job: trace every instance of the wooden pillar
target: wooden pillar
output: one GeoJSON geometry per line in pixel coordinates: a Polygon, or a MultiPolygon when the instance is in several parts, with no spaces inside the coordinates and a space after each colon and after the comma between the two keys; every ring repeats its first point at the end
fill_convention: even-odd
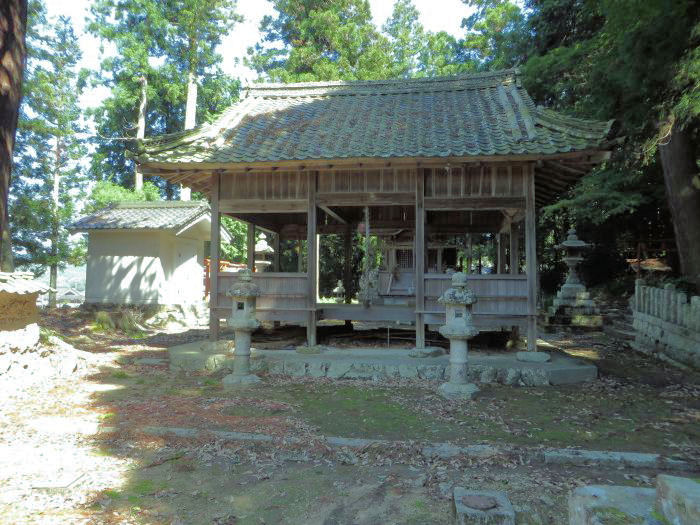
{"type": "Polygon", "coordinates": [[[498,260],[497,267],[497,274],[505,274],[506,258],[506,251],[504,235],[500,232],[497,236],[498,248],[498,252],[497,256],[498,260]]]}
{"type": "Polygon", "coordinates": [[[280,247],[281,241],[279,233],[275,233],[273,241],[273,248],[274,252],[273,259],[273,272],[280,272],[280,247]]]}
{"type": "Polygon", "coordinates": [[[416,307],[416,348],[425,348],[425,332],[424,313],[425,309],[424,292],[425,252],[425,219],[424,196],[424,169],[418,168],[416,174],[416,185],[415,192],[416,196],[415,211],[415,237],[414,242],[415,248],[414,252],[416,307]]]}
{"type": "Polygon", "coordinates": [[[303,242],[300,238],[296,240],[297,246],[297,271],[298,273],[302,273],[303,267],[303,260],[302,256],[303,250],[303,242]]]}
{"type": "MultiPolygon", "coordinates": [[[[511,221],[509,225],[509,273],[516,276],[519,272],[519,226],[511,221]]],[[[519,341],[520,332],[518,326],[514,325],[511,328],[511,340],[515,342],[519,341]]]]}
{"type": "Polygon", "coordinates": [[[510,245],[509,249],[510,251],[509,272],[514,275],[519,273],[519,228],[517,224],[511,223],[510,227],[510,231],[509,240],[510,245]]]}
{"type": "Polygon", "coordinates": [[[221,175],[218,172],[211,175],[211,196],[210,200],[211,216],[210,251],[210,289],[209,304],[210,308],[209,329],[209,337],[211,341],[217,341],[219,337],[220,324],[218,315],[215,310],[218,306],[218,276],[220,253],[220,227],[219,204],[219,197],[220,179],[221,175]]]}
{"type": "Polygon", "coordinates": [[[251,223],[248,223],[247,228],[247,266],[251,271],[255,271],[255,225],[251,223]]]}
{"type": "Polygon", "coordinates": [[[442,246],[437,248],[436,267],[437,273],[442,273],[442,256],[443,250],[442,246]]]}
{"type": "Polygon", "coordinates": [[[351,226],[347,225],[344,234],[344,255],[343,278],[343,284],[345,291],[345,303],[350,305],[351,301],[352,270],[352,233],[351,226]]]}
{"type": "Polygon", "coordinates": [[[308,311],[307,332],[307,342],[309,346],[316,346],[316,309],[318,289],[318,264],[317,223],[316,191],[317,183],[317,172],[313,171],[308,171],[308,199],[307,222],[307,304],[308,311]]]}
{"type": "Polygon", "coordinates": [[[464,273],[470,274],[472,266],[473,260],[472,234],[467,234],[467,265],[464,273]]]}
{"type": "Polygon", "coordinates": [[[528,172],[526,187],[525,241],[526,247],[526,267],[528,292],[527,311],[528,318],[527,323],[527,351],[537,351],[537,269],[536,246],[536,220],[535,197],[535,181],[534,166],[530,164],[528,172]]]}

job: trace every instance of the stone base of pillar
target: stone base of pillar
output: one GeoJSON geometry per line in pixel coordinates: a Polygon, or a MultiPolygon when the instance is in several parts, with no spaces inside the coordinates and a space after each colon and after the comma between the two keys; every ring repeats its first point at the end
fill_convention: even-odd
{"type": "Polygon", "coordinates": [[[479,391],[479,389],[474,383],[458,384],[448,382],[441,385],[438,390],[440,395],[446,399],[455,400],[470,400],[474,398],[479,391]]]}
{"type": "Polygon", "coordinates": [[[230,374],[223,377],[222,382],[224,388],[236,386],[242,386],[254,384],[261,382],[260,378],[253,374],[243,375],[238,375],[230,374]]]}
{"type": "Polygon", "coordinates": [[[523,362],[530,362],[541,363],[548,362],[551,357],[549,353],[536,351],[529,351],[525,352],[516,352],[516,360],[523,362]]]}

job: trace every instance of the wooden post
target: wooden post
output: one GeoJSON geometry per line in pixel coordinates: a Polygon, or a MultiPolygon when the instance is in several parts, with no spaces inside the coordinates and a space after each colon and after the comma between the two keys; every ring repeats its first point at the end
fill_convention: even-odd
{"type": "Polygon", "coordinates": [[[519,229],[517,224],[511,223],[510,228],[510,234],[509,238],[510,246],[510,253],[509,272],[514,275],[519,273],[519,229]]]}
{"type": "Polygon", "coordinates": [[[437,248],[436,267],[437,273],[442,273],[442,254],[443,250],[442,246],[437,248]]]}
{"type": "Polygon", "coordinates": [[[280,272],[280,246],[281,242],[279,233],[275,233],[273,240],[273,248],[274,252],[273,259],[273,272],[280,272]]]}
{"type": "Polygon", "coordinates": [[[525,238],[526,248],[526,267],[528,294],[527,351],[537,351],[537,269],[536,246],[536,221],[535,198],[535,181],[534,166],[530,164],[528,172],[526,190],[525,238]]]}
{"type": "Polygon", "coordinates": [[[497,273],[500,274],[505,274],[506,258],[506,252],[504,235],[500,233],[497,236],[498,247],[498,251],[497,258],[498,256],[497,273]]]}
{"type": "Polygon", "coordinates": [[[425,219],[424,196],[424,169],[418,168],[416,174],[416,186],[415,191],[416,195],[415,214],[415,237],[414,242],[415,248],[414,252],[416,303],[416,348],[425,348],[425,334],[424,311],[425,307],[424,294],[425,247],[425,219]]]}
{"type": "Polygon", "coordinates": [[[316,303],[318,282],[317,281],[318,252],[317,237],[317,213],[316,200],[317,172],[313,171],[308,171],[308,200],[307,223],[307,304],[308,310],[307,333],[307,344],[310,346],[316,346],[316,303]]]}
{"type": "Polygon", "coordinates": [[[297,246],[297,272],[302,274],[303,264],[302,254],[303,250],[303,242],[300,238],[296,240],[297,246]]]}
{"type": "Polygon", "coordinates": [[[209,331],[209,337],[211,341],[217,341],[219,337],[220,324],[218,314],[214,311],[218,306],[218,278],[220,251],[220,228],[219,205],[219,197],[220,179],[221,175],[218,172],[211,175],[211,195],[210,199],[211,215],[210,254],[210,289],[209,304],[210,308],[209,331]]]}
{"type": "MultiPolygon", "coordinates": [[[[353,258],[352,249],[352,230],[350,225],[347,225],[344,234],[344,256],[343,279],[343,286],[345,290],[345,295],[344,299],[346,304],[351,304],[352,269],[352,262],[353,258]]],[[[346,320],[344,325],[348,328],[352,328],[352,320],[346,320]]]]}
{"type": "Polygon", "coordinates": [[[467,267],[465,273],[470,274],[472,266],[473,260],[472,234],[467,234],[467,267]]]}
{"type": "Polygon", "coordinates": [[[251,223],[248,223],[247,228],[247,266],[251,271],[255,271],[255,225],[251,223]]]}

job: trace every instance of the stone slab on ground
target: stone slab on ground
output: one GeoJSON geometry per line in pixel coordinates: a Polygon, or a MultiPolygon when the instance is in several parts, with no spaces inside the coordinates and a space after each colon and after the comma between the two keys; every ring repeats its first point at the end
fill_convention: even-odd
{"type": "MultiPolygon", "coordinates": [[[[419,358],[411,357],[415,349],[356,348],[348,349],[325,347],[321,353],[316,355],[303,355],[294,351],[280,350],[273,351],[253,350],[252,371],[266,368],[271,373],[295,376],[326,377],[337,379],[353,379],[380,380],[384,378],[414,378],[430,380],[445,380],[449,375],[449,355],[419,358]]],[[[597,367],[581,360],[558,354],[552,354],[550,362],[523,362],[518,360],[515,353],[470,352],[469,356],[468,381],[473,382],[531,386],[558,385],[591,381],[597,379],[597,367]]]]}
{"type": "Polygon", "coordinates": [[[693,525],[700,524],[700,482],[687,478],[665,475],[658,475],[656,486],[656,510],[663,515],[666,520],[673,525],[693,525]]]}
{"type": "Polygon", "coordinates": [[[473,491],[458,486],[453,488],[453,508],[456,525],[515,525],[515,512],[511,503],[505,493],[498,491],[473,491]]]}
{"type": "Polygon", "coordinates": [[[691,467],[686,462],[651,453],[600,451],[565,449],[553,449],[544,451],[544,463],[551,464],[582,466],[590,465],[613,466],[620,466],[636,468],[668,468],[683,469],[691,467]]]}
{"type": "Polygon", "coordinates": [[[609,524],[632,525],[663,525],[654,516],[654,506],[656,491],[650,488],[615,486],[588,485],[576,488],[569,499],[569,525],[602,525],[609,524]]]}
{"type": "Polygon", "coordinates": [[[200,370],[214,371],[227,368],[232,368],[233,360],[233,354],[229,351],[227,347],[232,345],[232,341],[218,341],[225,344],[213,344],[207,341],[197,341],[195,342],[170,347],[168,351],[170,363],[170,370],[176,371],[183,370],[189,370],[193,371],[200,370]]]}

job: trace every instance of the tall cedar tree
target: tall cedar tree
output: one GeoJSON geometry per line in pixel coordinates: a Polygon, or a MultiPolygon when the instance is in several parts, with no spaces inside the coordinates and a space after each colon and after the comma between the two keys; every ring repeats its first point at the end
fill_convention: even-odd
{"type": "Polygon", "coordinates": [[[635,241],[673,236],[667,209],[673,212],[673,224],[682,273],[690,279],[700,283],[700,184],[695,182],[700,145],[698,140],[700,61],[697,50],[699,5],[689,0],[608,0],[600,2],[573,0],[529,0],[528,5],[532,14],[529,19],[534,45],[525,67],[525,83],[537,101],[587,117],[602,119],[617,118],[627,139],[607,164],[583,179],[570,195],[552,207],[549,211],[563,211],[577,219],[598,224],[615,224],[616,237],[635,241]],[[658,144],[662,160],[656,154],[658,144]],[[664,195],[664,179],[668,190],[664,195]]]}
{"type": "MultiPolygon", "coordinates": [[[[58,269],[68,262],[79,263],[80,251],[69,245],[66,227],[74,218],[74,204],[83,197],[86,180],[79,164],[87,152],[83,140],[79,139],[81,114],[78,98],[84,85],[83,77],[77,72],[77,64],[81,57],[80,47],[69,18],[61,17],[54,23],[46,23],[40,3],[32,1],[30,19],[32,25],[28,38],[29,57],[27,66],[17,139],[15,173],[12,186],[11,213],[15,259],[18,265],[29,266],[39,269],[49,266],[51,288],[56,290],[58,269]]],[[[53,290],[49,295],[49,306],[55,307],[56,294],[53,290]]]]}
{"type": "Polygon", "coordinates": [[[12,175],[12,161],[22,90],[22,82],[26,59],[25,35],[27,24],[27,0],[4,0],[0,5],[0,271],[10,271],[14,269],[12,253],[8,201],[12,175]]]}
{"type": "Polygon", "coordinates": [[[379,33],[373,23],[368,0],[271,0],[277,12],[276,16],[265,16],[260,25],[263,40],[249,49],[246,63],[260,74],[274,81],[286,82],[332,80],[361,80],[385,78],[390,73],[391,51],[388,39],[379,33]]]}
{"type": "MultiPolygon", "coordinates": [[[[234,13],[235,1],[181,0],[97,0],[92,7],[88,30],[116,48],[116,56],[106,56],[102,62],[102,74],[98,81],[111,89],[111,94],[94,113],[97,131],[102,136],[96,142],[96,150],[92,157],[91,173],[98,180],[111,179],[126,187],[133,187],[134,164],[125,153],[134,143],[123,138],[135,137],[141,93],[141,77],[147,80],[146,136],[184,130],[188,81],[193,71],[198,88],[197,99],[198,121],[207,121],[238,98],[239,82],[223,73],[220,66],[222,57],[214,51],[222,38],[240,18],[234,13]]],[[[154,176],[153,180],[169,198],[176,197],[176,187],[154,176]]]]}

